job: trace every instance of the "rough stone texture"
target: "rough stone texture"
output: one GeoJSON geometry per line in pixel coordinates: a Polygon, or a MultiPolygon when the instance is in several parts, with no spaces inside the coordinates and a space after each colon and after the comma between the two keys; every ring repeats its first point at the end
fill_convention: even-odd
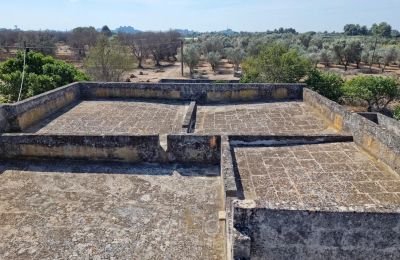
{"type": "Polygon", "coordinates": [[[337,211],[350,210],[357,210],[357,206],[373,212],[374,208],[387,207],[400,209],[400,177],[385,166],[377,162],[353,143],[334,143],[330,144],[320,144],[257,148],[251,147],[240,147],[234,149],[239,176],[243,189],[245,199],[256,201],[259,206],[279,205],[278,208],[291,207],[312,210],[324,209],[337,211]]]}
{"type": "Polygon", "coordinates": [[[69,85],[55,89],[13,104],[8,105],[7,110],[8,110],[7,117],[9,125],[5,132],[9,131],[14,132],[22,131],[46,118],[50,115],[67,106],[76,102],[80,99],[80,83],[74,83],[69,85]]]}
{"type": "Polygon", "coordinates": [[[163,99],[186,100],[196,101],[202,104],[212,102],[217,103],[221,102],[246,101],[254,101],[289,100],[301,100],[304,84],[232,84],[228,83],[224,84],[215,84],[205,83],[201,84],[183,83],[160,83],[156,84],[120,83],[101,83],[88,82],[82,83],[81,92],[84,99],[103,98],[144,98],[163,99]]]}
{"type": "Polygon", "coordinates": [[[181,167],[149,165],[132,167],[121,165],[78,164],[74,162],[38,163],[25,163],[17,162],[16,166],[10,163],[1,165],[0,184],[0,259],[187,259],[224,259],[224,224],[218,220],[218,212],[223,209],[222,185],[217,168],[181,167]],[[211,174],[214,177],[203,177],[211,174]]]}
{"type": "Polygon", "coordinates": [[[369,213],[339,212],[316,212],[260,208],[252,209],[245,209],[237,208],[235,212],[235,225],[237,229],[246,228],[251,235],[251,259],[352,259],[398,259],[400,252],[400,213],[391,214],[369,213]]]}
{"type": "Polygon", "coordinates": [[[87,135],[94,134],[157,134],[180,133],[181,131],[184,116],[188,106],[184,103],[159,102],[155,102],[132,100],[120,100],[116,101],[104,100],[98,100],[94,101],[83,101],[71,108],[67,108],[56,115],[29,129],[25,132],[34,132],[40,134],[83,134],[87,135]]]}
{"type": "Polygon", "coordinates": [[[387,164],[395,171],[400,174],[400,136],[393,131],[380,126],[358,114],[351,113],[338,104],[310,90],[305,88],[303,92],[303,99],[305,103],[311,106],[330,122],[334,127],[340,131],[345,131],[353,135],[355,143],[363,148],[375,157],[387,164]]]}
{"type": "Polygon", "coordinates": [[[395,133],[396,135],[400,136],[400,121],[388,117],[382,114],[378,113],[377,114],[378,120],[378,124],[384,128],[390,131],[395,133]]]}
{"type": "MultiPolygon", "coordinates": [[[[198,79],[162,79],[158,82],[163,83],[193,83],[200,84],[207,83],[222,84],[220,83],[215,83],[219,81],[214,80],[198,79]]],[[[240,83],[240,80],[229,80],[225,81],[225,80],[222,82],[227,83],[240,83]]]]}
{"type": "Polygon", "coordinates": [[[7,118],[8,118],[7,115],[6,106],[2,105],[0,105],[0,133],[7,131],[9,128],[9,124],[7,118]]]}
{"type": "Polygon", "coordinates": [[[25,134],[3,134],[0,138],[0,158],[55,158],[82,159],[91,161],[96,160],[121,161],[134,163],[147,162],[165,162],[165,156],[160,148],[160,141],[158,135],[138,136],[94,136],[64,135],[47,135],[25,134]]]}
{"type": "Polygon", "coordinates": [[[191,101],[189,106],[185,115],[182,128],[184,133],[193,133],[194,131],[196,121],[197,109],[197,105],[195,101],[191,101]]]}
{"type": "Polygon", "coordinates": [[[383,128],[395,133],[395,134],[400,136],[400,123],[399,121],[392,118],[386,116],[380,113],[372,112],[360,112],[362,113],[358,113],[358,114],[379,125],[383,128]]]}
{"type": "Polygon", "coordinates": [[[325,124],[323,119],[318,117],[308,106],[301,102],[276,102],[272,103],[264,103],[244,104],[228,105],[202,106],[198,107],[197,121],[196,126],[195,133],[232,134],[241,134],[245,135],[254,134],[292,134],[296,133],[299,134],[336,133],[335,129],[331,128],[325,124]]]}
{"type": "Polygon", "coordinates": [[[174,162],[189,164],[195,163],[220,164],[221,142],[221,136],[207,136],[185,135],[168,135],[167,140],[168,153],[169,161],[174,162]]]}

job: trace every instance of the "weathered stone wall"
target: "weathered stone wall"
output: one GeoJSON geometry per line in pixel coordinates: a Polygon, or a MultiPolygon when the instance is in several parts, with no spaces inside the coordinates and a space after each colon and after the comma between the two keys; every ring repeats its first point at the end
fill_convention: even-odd
{"type": "Polygon", "coordinates": [[[146,162],[158,162],[162,160],[159,147],[159,139],[158,135],[150,136],[84,136],[52,135],[18,134],[4,134],[0,139],[0,158],[59,158],[93,160],[100,160],[121,161],[133,163],[146,162]]]}
{"type": "Polygon", "coordinates": [[[9,128],[9,124],[7,118],[8,118],[7,113],[6,106],[4,105],[0,105],[0,133],[7,131],[9,128]]]}
{"type": "Polygon", "coordinates": [[[386,116],[380,113],[370,112],[360,112],[362,113],[357,113],[360,115],[381,126],[389,131],[394,132],[395,134],[400,136],[400,121],[394,119],[386,116]]]}
{"type": "Polygon", "coordinates": [[[379,125],[358,114],[349,112],[342,106],[308,89],[304,89],[303,96],[303,100],[321,114],[338,130],[347,132],[353,135],[355,143],[363,148],[376,158],[382,161],[392,168],[395,171],[400,174],[400,136],[393,131],[379,125]]]}
{"type": "Polygon", "coordinates": [[[196,101],[202,104],[206,103],[225,102],[266,101],[279,100],[298,100],[302,98],[302,90],[305,85],[301,84],[209,84],[205,83],[201,84],[195,84],[163,83],[157,84],[123,83],[91,83],[82,83],[81,92],[84,98],[90,99],[101,98],[143,98],[162,99],[191,100],[196,101]]]}
{"type": "Polygon", "coordinates": [[[182,129],[184,133],[193,133],[194,131],[196,121],[197,109],[197,105],[195,101],[191,101],[185,116],[183,123],[182,129]]]}
{"type": "MultiPolygon", "coordinates": [[[[195,84],[203,83],[207,83],[222,84],[217,82],[222,82],[220,81],[212,80],[200,79],[162,79],[158,82],[163,83],[197,83],[195,84]]],[[[224,80],[223,83],[240,83],[240,80],[224,80]]]]}
{"type": "Polygon", "coordinates": [[[394,132],[396,135],[400,136],[400,121],[394,119],[386,116],[382,114],[378,113],[377,114],[378,120],[378,124],[390,131],[394,132]]]}
{"type": "Polygon", "coordinates": [[[221,136],[215,136],[183,135],[168,135],[167,140],[168,148],[167,148],[169,160],[171,162],[176,162],[185,164],[200,163],[206,163],[218,165],[220,164],[221,136]]]}
{"type": "Polygon", "coordinates": [[[6,159],[13,158],[58,158],[94,160],[121,161],[131,163],[143,163],[147,162],[168,163],[187,163],[210,164],[219,165],[220,161],[220,136],[172,135],[167,136],[167,147],[166,151],[162,148],[159,135],[154,135],[126,136],[118,135],[114,136],[50,135],[24,134],[3,134],[0,138],[0,158],[6,159]]]}
{"type": "Polygon", "coordinates": [[[292,210],[280,210],[260,208],[250,209],[235,208],[234,223],[237,232],[235,249],[237,258],[252,259],[396,259],[400,254],[400,213],[370,213],[364,212],[360,213],[346,212],[315,212],[292,210]],[[238,239],[240,235],[244,237],[248,236],[252,239],[238,239]]]}
{"type": "Polygon", "coordinates": [[[8,126],[2,131],[7,132],[17,132],[22,131],[45,118],[60,109],[70,104],[79,100],[80,96],[80,90],[79,83],[74,83],[69,85],[62,87],[56,89],[33,97],[13,104],[7,105],[7,115],[8,126]]]}

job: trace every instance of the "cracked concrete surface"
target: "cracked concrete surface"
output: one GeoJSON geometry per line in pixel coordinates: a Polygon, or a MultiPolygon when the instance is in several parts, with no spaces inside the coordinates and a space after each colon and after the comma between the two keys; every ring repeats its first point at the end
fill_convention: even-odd
{"type": "Polygon", "coordinates": [[[348,207],[395,206],[400,208],[400,176],[376,161],[353,143],[333,143],[331,144],[295,145],[279,147],[265,147],[261,148],[249,147],[235,148],[235,155],[241,182],[243,186],[245,198],[255,200],[261,205],[266,203],[282,205],[301,206],[311,209],[316,208],[332,208],[338,210],[342,207],[348,207]]]}
{"type": "Polygon", "coordinates": [[[71,135],[76,134],[155,134],[178,133],[181,131],[184,116],[189,104],[185,103],[171,102],[158,102],[134,100],[96,100],[92,101],[82,101],[74,106],[63,110],[25,131],[40,134],[67,134],[71,135]]]}
{"type": "Polygon", "coordinates": [[[114,164],[95,164],[64,162],[38,162],[20,163],[3,163],[0,178],[0,255],[2,259],[184,259],[222,259],[224,255],[224,226],[219,223],[218,212],[223,210],[222,184],[217,167],[185,167],[150,165],[138,166],[114,164]]]}
{"type": "Polygon", "coordinates": [[[270,134],[309,134],[336,133],[336,130],[328,126],[312,109],[302,102],[275,102],[271,103],[262,103],[226,105],[218,105],[200,106],[198,107],[196,128],[195,132],[201,134],[270,134]]]}

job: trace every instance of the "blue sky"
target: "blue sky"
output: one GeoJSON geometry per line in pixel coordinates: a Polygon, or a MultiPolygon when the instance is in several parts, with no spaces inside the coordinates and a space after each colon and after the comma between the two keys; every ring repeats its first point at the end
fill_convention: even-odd
{"type": "Polygon", "coordinates": [[[341,31],[345,23],[358,23],[369,26],[375,22],[387,21],[395,28],[400,29],[400,0],[261,0],[0,0],[0,28],[12,28],[16,25],[22,29],[52,29],[65,30],[80,26],[92,25],[97,28],[106,24],[112,29],[121,25],[130,25],[143,30],[166,30],[172,28],[192,29],[200,31],[209,31],[222,30],[228,27],[238,31],[263,31],[280,27],[292,27],[301,32],[313,30],[318,31],[341,31]]]}

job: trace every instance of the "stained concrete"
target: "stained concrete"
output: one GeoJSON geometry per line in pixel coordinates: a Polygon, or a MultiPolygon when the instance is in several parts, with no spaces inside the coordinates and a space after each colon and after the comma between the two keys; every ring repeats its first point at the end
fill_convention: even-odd
{"type": "Polygon", "coordinates": [[[60,161],[58,162],[37,162],[9,163],[1,165],[0,184],[0,258],[5,259],[177,259],[224,259],[224,224],[219,222],[219,211],[223,210],[222,184],[217,167],[189,167],[149,165],[93,164],[60,161]]]}
{"type": "Polygon", "coordinates": [[[102,100],[82,101],[74,106],[66,108],[55,115],[28,129],[24,132],[32,132],[40,134],[68,134],[72,135],[77,134],[155,134],[180,133],[183,123],[184,117],[189,105],[188,103],[168,102],[158,102],[135,100],[102,100]]]}
{"type": "Polygon", "coordinates": [[[313,210],[318,209],[332,209],[337,211],[361,208],[372,211],[376,208],[387,206],[400,209],[400,177],[383,164],[379,163],[353,143],[333,143],[329,144],[294,145],[278,147],[240,147],[234,149],[236,162],[238,169],[238,177],[242,185],[245,199],[256,201],[258,205],[272,206],[283,209],[289,207],[313,210]]]}
{"type": "Polygon", "coordinates": [[[302,102],[279,102],[263,103],[214,105],[204,106],[198,106],[197,119],[195,133],[232,134],[296,134],[336,133],[336,130],[325,123],[323,119],[318,116],[312,109],[302,102]]]}

